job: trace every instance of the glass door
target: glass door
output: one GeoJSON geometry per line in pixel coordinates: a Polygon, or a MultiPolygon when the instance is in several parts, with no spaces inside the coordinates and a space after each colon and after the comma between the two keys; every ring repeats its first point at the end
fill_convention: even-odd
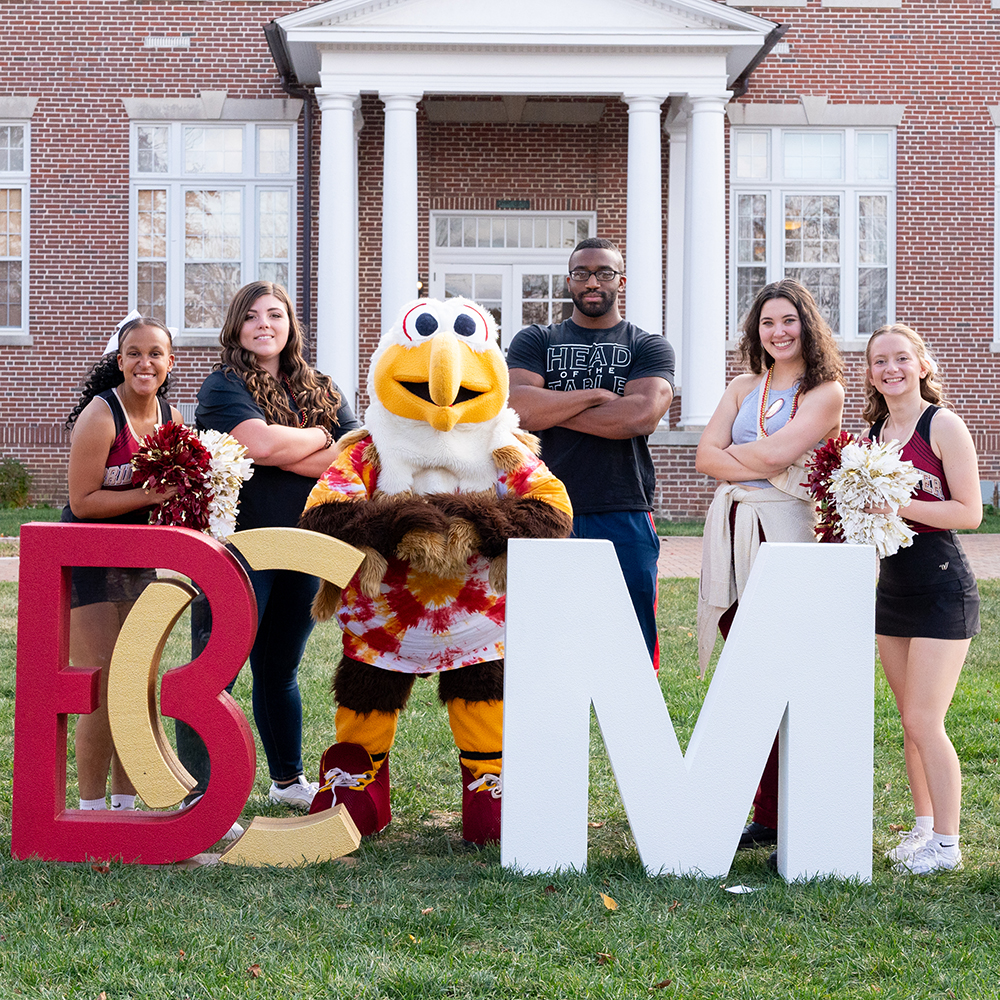
{"type": "Polygon", "coordinates": [[[491,314],[498,328],[501,346],[505,345],[505,336],[509,339],[520,327],[507,331],[503,324],[508,311],[505,307],[505,293],[510,284],[511,265],[471,265],[451,264],[440,266],[433,271],[430,292],[432,297],[440,299],[462,296],[483,305],[491,314]]]}
{"type": "Polygon", "coordinates": [[[561,322],[571,316],[573,307],[566,282],[566,263],[548,264],[514,265],[512,286],[516,296],[515,311],[519,319],[519,328],[532,324],[547,325],[561,322]]]}
{"type": "Polygon", "coordinates": [[[439,266],[432,274],[430,293],[433,297],[443,299],[462,296],[480,303],[492,314],[500,333],[500,346],[505,350],[510,340],[522,327],[532,324],[546,325],[561,322],[572,314],[572,306],[565,280],[565,263],[466,266],[453,264],[439,266]]]}

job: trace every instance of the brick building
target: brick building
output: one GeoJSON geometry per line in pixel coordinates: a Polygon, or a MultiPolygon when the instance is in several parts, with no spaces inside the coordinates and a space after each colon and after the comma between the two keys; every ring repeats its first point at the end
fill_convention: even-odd
{"type": "Polygon", "coordinates": [[[776,0],[762,5],[706,0],[509,0],[501,5],[472,0],[96,0],[35,5],[0,1],[9,32],[0,65],[0,455],[22,459],[33,471],[37,499],[63,501],[68,440],[62,426],[85,368],[99,356],[116,322],[135,306],[177,328],[174,400],[190,415],[196,391],[215,358],[216,334],[230,293],[256,276],[284,282],[294,295],[317,364],[357,398],[383,320],[415,294],[469,294],[495,311],[506,339],[524,323],[562,317],[567,250],[585,235],[609,236],[626,249],[629,320],[666,334],[679,352],[678,397],[653,441],[659,476],[658,508],[674,518],[703,515],[714,484],[694,472],[694,444],[735,366],[733,351],[741,313],[757,287],[786,273],[814,289],[849,362],[847,429],[860,430],[860,365],[866,335],[883,321],[906,321],[926,335],[942,363],[950,397],[976,437],[987,500],[1000,479],[1000,437],[996,413],[1000,307],[996,291],[999,11],[987,0],[938,4],[908,0],[776,0]]]}

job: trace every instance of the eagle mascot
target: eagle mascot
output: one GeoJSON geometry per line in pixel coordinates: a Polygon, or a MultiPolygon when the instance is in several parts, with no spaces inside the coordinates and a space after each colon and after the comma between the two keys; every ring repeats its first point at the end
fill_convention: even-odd
{"type": "Polygon", "coordinates": [[[391,821],[389,758],[399,718],[417,676],[438,673],[440,699],[446,707],[461,767],[463,839],[477,846],[500,838],[506,548],[508,539],[569,537],[573,514],[565,488],[537,457],[537,440],[519,430],[517,414],[508,406],[508,373],[490,313],[462,297],[440,301],[424,299],[408,304],[377,346],[369,368],[365,427],[341,439],[343,449],[312,491],[299,526],[336,537],[366,553],[362,565],[343,591],[324,582],[313,609],[318,620],[336,616],[343,631],[344,655],[334,673],[336,742],[321,755],[321,785],[312,813],[343,803],[363,836],[379,832],[391,821]]]}

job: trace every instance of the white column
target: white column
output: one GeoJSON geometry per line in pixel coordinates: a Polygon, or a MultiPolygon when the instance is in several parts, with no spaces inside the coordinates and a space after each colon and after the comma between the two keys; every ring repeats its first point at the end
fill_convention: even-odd
{"type": "Polygon", "coordinates": [[[321,111],[321,135],[319,195],[316,340],[317,345],[316,368],[333,378],[343,392],[344,399],[356,408],[359,382],[358,251],[357,146],[356,111],[360,104],[360,94],[325,92],[317,89],[316,94],[321,111]]]}
{"type": "Polygon", "coordinates": [[[729,94],[689,95],[688,102],[690,117],[687,164],[685,227],[685,268],[683,350],[684,363],[681,426],[688,428],[705,427],[725,389],[726,295],[725,251],[725,176],[724,113],[729,94]]]}
{"type": "Polygon", "coordinates": [[[665,98],[654,96],[626,96],[622,99],[628,106],[628,155],[626,239],[628,260],[627,317],[630,322],[652,334],[663,335],[662,182],[660,108],[665,98]]]}
{"type": "Polygon", "coordinates": [[[684,245],[686,168],[687,146],[687,122],[667,126],[670,153],[668,190],[665,316],[665,335],[674,348],[676,365],[675,380],[678,390],[683,386],[684,331],[684,287],[686,268],[684,245]]]}
{"type": "Polygon", "coordinates": [[[385,105],[382,242],[381,333],[389,328],[396,319],[401,307],[418,296],[417,283],[418,278],[417,161],[416,112],[421,93],[379,93],[379,98],[385,105]]]}

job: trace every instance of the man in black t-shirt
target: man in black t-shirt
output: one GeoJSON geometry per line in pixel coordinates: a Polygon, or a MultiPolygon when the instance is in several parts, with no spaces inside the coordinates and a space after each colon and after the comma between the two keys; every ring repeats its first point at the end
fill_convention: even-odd
{"type": "Polygon", "coordinates": [[[577,245],[570,257],[567,283],[574,307],[571,319],[548,327],[530,326],[520,331],[511,342],[507,358],[510,375],[510,405],[519,413],[522,427],[541,436],[543,460],[566,486],[574,508],[574,537],[612,540],[655,668],[659,666],[655,616],[659,543],[651,517],[655,475],[646,439],[669,408],[673,396],[674,352],[664,337],[651,335],[622,320],[617,299],[626,282],[622,254],[610,240],[588,239],[577,245]]]}

